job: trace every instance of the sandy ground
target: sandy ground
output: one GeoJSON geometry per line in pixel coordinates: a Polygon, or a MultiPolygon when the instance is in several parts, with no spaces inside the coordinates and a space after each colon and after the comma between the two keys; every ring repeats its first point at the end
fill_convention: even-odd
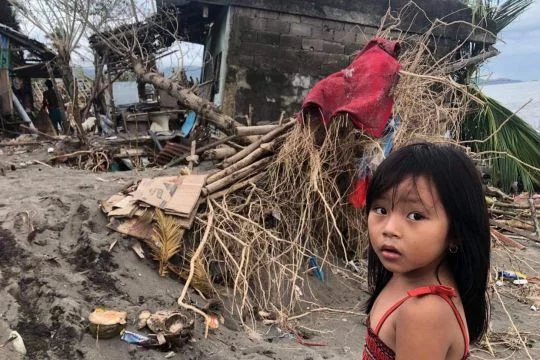
{"type": "MultiPolygon", "coordinates": [[[[98,200],[107,198],[132,181],[145,177],[152,177],[176,173],[176,168],[165,171],[147,170],[141,172],[93,173],[63,168],[52,168],[38,164],[12,171],[8,169],[5,176],[0,176],[0,343],[7,339],[10,330],[16,330],[22,335],[28,352],[26,359],[164,359],[167,353],[143,349],[116,339],[95,341],[87,332],[87,316],[97,305],[128,311],[128,329],[135,330],[134,321],[141,310],[176,309],[182,283],[174,278],[160,277],[156,271],[156,264],[147,259],[140,260],[131,248],[134,240],[106,229],[107,220],[98,207],[98,200]],[[28,229],[23,212],[27,211],[37,232],[33,241],[27,241],[28,229]],[[116,241],[115,247],[109,253],[109,247],[116,241]]],[[[314,347],[301,345],[293,337],[280,337],[279,328],[257,324],[257,335],[250,335],[232,318],[204,339],[202,322],[197,318],[194,340],[180,350],[172,358],[193,359],[360,359],[365,331],[364,317],[344,312],[319,312],[300,319],[300,325],[316,331],[311,341],[326,345],[314,347]]],[[[540,312],[530,311],[529,305],[518,301],[518,289],[504,286],[499,289],[507,310],[518,329],[528,335],[530,357],[522,350],[516,351],[501,342],[493,344],[495,357],[482,349],[473,349],[472,356],[480,358],[540,359],[540,312]]],[[[360,313],[366,295],[357,284],[338,275],[331,274],[327,282],[309,281],[320,306],[360,313]]],[[[513,251],[498,249],[493,257],[499,265],[522,271],[532,276],[539,276],[540,262],[540,247],[530,241],[517,260],[513,251]]],[[[0,148],[0,164],[46,159],[48,144],[31,148],[0,148]]],[[[494,293],[492,329],[505,333],[512,325],[494,293]]],[[[0,359],[23,359],[9,345],[0,349],[0,359]]],[[[298,313],[309,310],[305,303],[298,313]]]]}

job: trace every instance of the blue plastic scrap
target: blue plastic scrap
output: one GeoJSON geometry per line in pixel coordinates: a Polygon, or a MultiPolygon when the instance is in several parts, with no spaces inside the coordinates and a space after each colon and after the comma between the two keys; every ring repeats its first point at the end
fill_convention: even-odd
{"type": "Polygon", "coordinates": [[[324,281],[324,273],[317,263],[317,260],[316,256],[313,255],[309,257],[308,264],[309,268],[313,273],[319,280],[324,281]]]}
{"type": "Polygon", "coordinates": [[[121,340],[125,341],[131,344],[142,345],[148,343],[151,339],[141,334],[125,330],[122,334],[121,336],[121,340]]]}
{"type": "Polygon", "coordinates": [[[183,137],[187,137],[190,133],[196,123],[197,115],[194,111],[189,111],[187,114],[186,119],[185,119],[181,129],[181,133],[180,136],[183,137]]]}

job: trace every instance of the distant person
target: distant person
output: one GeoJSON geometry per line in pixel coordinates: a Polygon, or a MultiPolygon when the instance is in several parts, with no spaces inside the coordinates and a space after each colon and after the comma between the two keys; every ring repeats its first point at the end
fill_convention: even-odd
{"type": "Polygon", "coordinates": [[[368,281],[371,295],[366,304],[368,329],[362,360],[418,359],[445,360],[461,360],[469,357],[469,344],[480,340],[486,332],[489,321],[489,307],[487,284],[490,266],[490,228],[480,175],[470,158],[455,146],[421,143],[406,146],[390,154],[377,169],[368,188],[367,199],[369,244],[368,253],[368,281]]]}
{"type": "Polygon", "coordinates": [[[43,93],[43,102],[42,109],[47,108],[49,115],[55,129],[55,130],[62,131],[62,114],[60,106],[62,104],[57,93],[54,90],[52,81],[49,79],[44,82],[47,88],[43,93]]]}

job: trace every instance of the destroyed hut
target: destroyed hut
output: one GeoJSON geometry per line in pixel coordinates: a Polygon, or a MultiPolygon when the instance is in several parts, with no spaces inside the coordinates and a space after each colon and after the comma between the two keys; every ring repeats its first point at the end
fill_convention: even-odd
{"type": "Polygon", "coordinates": [[[34,97],[31,80],[37,78],[49,78],[53,71],[47,64],[55,59],[56,54],[49,49],[42,43],[29,37],[13,28],[4,24],[0,24],[0,44],[1,48],[0,65],[0,100],[1,124],[3,129],[8,128],[21,122],[14,117],[17,113],[25,122],[29,122],[26,112],[34,111],[34,97]]]}
{"type": "Polygon", "coordinates": [[[419,35],[425,33],[437,19],[454,24],[436,29],[433,33],[433,53],[437,56],[444,56],[462,42],[482,42],[486,48],[495,43],[495,38],[483,32],[474,33],[466,23],[472,18],[471,9],[458,0],[431,1],[421,0],[416,2],[417,6],[405,6],[410,3],[405,0],[387,2],[374,0],[360,1],[318,0],[309,2],[297,0],[282,1],[218,0],[189,1],[185,0],[163,0],[161,4],[163,8],[177,7],[179,37],[185,41],[204,45],[204,63],[201,82],[201,87],[209,100],[221,107],[224,113],[243,123],[260,124],[277,120],[282,111],[292,115],[299,110],[302,100],[315,83],[326,76],[346,67],[355,55],[378,31],[381,19],[387,13],[389,4],[395,13],[407,8],[400,16],[402,21],[394,31],[397,37],[401,31],[419,35]]]}

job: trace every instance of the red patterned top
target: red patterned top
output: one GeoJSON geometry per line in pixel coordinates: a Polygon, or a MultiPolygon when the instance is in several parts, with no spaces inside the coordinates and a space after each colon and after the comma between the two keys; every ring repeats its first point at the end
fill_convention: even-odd
{"type": "Polygon", "coordinates": [[[395,360],[395,352],[383,342],[378,336],[378,334],[383,324],[390,315],[409,298],[432,294],[440,296],[449,304],[457,319],[462,332],[465,344],[464,353],[462,360],[469,358],[469,341],[467,329],[457,308],[450,298],[457,295],[454,289],[450,287],[438,285],[415,288],[415,289],[408,291],[408,295],[400,300],[385,312],[385,313],[373,331],[371,328],[369,318],[367,323],[368,329],[366,337],[362,360],[395,360]]]}

